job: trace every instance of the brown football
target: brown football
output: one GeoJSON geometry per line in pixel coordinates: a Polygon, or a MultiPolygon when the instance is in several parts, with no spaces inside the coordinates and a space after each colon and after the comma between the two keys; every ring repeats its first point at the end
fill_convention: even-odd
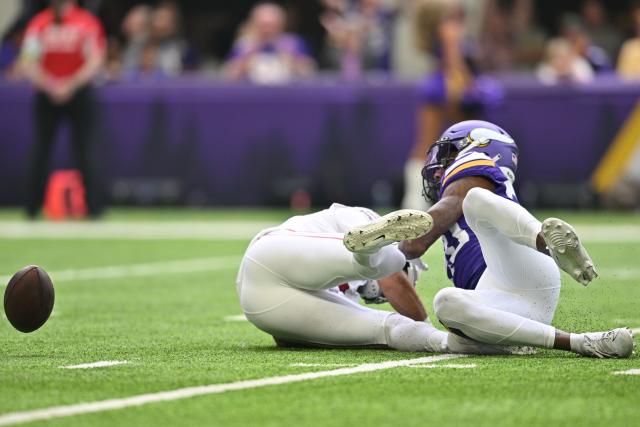
{"type": "Polygon", "coordinates": [[[54,290],[52,282],[47,273],[41,267],[30,265],[15,273],[6,287],[4,297],[4,308],[6,316],[10,323],[19,331],[26,333],[32,332],[40,328],[48,319],[52,311],[54,303],[54,290]]]}

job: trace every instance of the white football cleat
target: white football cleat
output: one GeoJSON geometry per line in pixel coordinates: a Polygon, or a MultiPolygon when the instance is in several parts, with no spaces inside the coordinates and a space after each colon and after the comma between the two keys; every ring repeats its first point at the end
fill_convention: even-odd
{"type": "Polygon", "coordinates": [[[618,328],[606,332],[584,333],[584,341],[578,354],[586,356],[601,358],[628,358],[633,354],[634,344],[633,334],[631,330],[627,328],[618,328]]]}
{"type": "Polygon", "coordinates": [[[578,282],[586,286],[594,279],[598,277],[594,264],[583,245],[581,243],[573,227],[564,221],[556,218],[548,218],[542,224],[542,235],[552,257],[560,269],[566,272],[578,282]]]}
{"type": "Polygon", "coordinates": [[[429,232],[433,226],[433,219],[428,213],[417,210],[404,209],[392,212],[368,224],[353,228],[344,235],[343,242],[346,248],[350,251],[356,253],[372,253],[383,247],[395,242],[417,238],[429,232]]]}

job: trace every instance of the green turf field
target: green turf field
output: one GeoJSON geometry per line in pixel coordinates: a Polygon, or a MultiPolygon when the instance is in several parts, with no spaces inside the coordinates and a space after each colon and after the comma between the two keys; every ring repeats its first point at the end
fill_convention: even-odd
{"type": "MultiPolygon", "coordinates": [[[[52,226],[46,223],[22,223],[16,211],[0,212],[0,274],[4,283],[13,272],[27,264],[39,264],[50,272],[56,286],[56,303],[53,316],[41,330],[29,335],[17,333],[3,317],[0,324],[0,426],[5,414],[168,391],[189,387],[326,371],[365,364],[430,356],[378,350],[292,350],[275,348],[271,338],[241,319],[234,283],[237,265],[252,232],[266,224],[275,224],[289,214],[281,211],[115,211],[103,222],[52,226]],[[90,369],[63,369],[59,367],[99,361],[128,361],[122,365],[90,369]],[[175,235],[184,232],[186,239],[175,235]]],[[[595,360],[541,349],[533,356],[471,357],[440,361],[418,367],[401,367],[220,393],[31,423],[61,426],[176,426],[328,425],[461,426],[640,425],[640,375],[616,375],[612,372],[640,369],[640,360],[595,360]]],[[[563,292],[554,323],[567,331],[601,330],[624,325],[640,329],[640,216],[604,214],[563,214],[577,225],[601,271],[601,278],[585,288],[563,275],[563,292]]],[[[433,248],[425,257],[432,270],[420,280],[419,291],[428,309],[436,291],[447,285],[440,248],[433,248]]]]}

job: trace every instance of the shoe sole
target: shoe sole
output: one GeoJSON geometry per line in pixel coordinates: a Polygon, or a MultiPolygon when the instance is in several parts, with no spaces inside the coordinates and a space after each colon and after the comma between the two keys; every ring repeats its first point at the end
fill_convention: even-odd
{"type": "Polygon", "coordinates": [[[556,218],[548,218],[542,224],[542,235],[551,253],[552,257],[560,267],[582,285],[586,286],[594,279],[599,276],[593,262],[581,243],[579,238],[573,227],[564,221],[556,218]],[[563,266],[566,262],[570,266],[563,266]]]}
{"type": "Polygon", "coordinates": [[[415,239],[429,232],[433,227],[433,219],[428,213],[417,210],[405,209],[390,213],[373,222],[353,229],[346,233],[343,239],[343,243],[348,250],[352,252],[370,252],[395,242],[407,240],[415,239]]]}

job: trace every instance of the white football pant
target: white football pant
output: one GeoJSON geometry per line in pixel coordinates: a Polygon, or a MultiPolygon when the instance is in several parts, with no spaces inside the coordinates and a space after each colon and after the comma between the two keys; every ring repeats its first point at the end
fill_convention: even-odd
{"type": "Polygon", "coordinates": [[[247,250],[241,265],[238,280],[238,292],[241,306],[248,320],[260,329],[277,338],[287,341],[333,347],[386,346],[407,351],[434,351],[429,340],[436,340],[435,347],[439,350],[444,333],[425,322],[417,322],[395,313],[367,308],[352,301],[341,293],[329,289],[350,281],[384,278],[403,269],[406,260],[395,244],[370,255],[354,255],[345,248],[342,241],[346,215],[349,227],[369,222],[372,218],[362,215],[361,210],[344,207],[326,222],[337,221],[341,225],[331,227],[338,232],[307,231],[316,228],[317,221],[306,227],[304,217],[296,217],[277,228],[264,231],[255,238],[247,250]]]}
{"type": "Polygon", "coordinates": [[[487,267],[475,290],[467,290],[456,288],[445,288],[438,292],[434,299],[434,310],[439,320],[450,330],[456,330],[475,340],[489,344],[542,346],[550,348],[554,345],[555,329],[550,324],[553,318],[560,294],[560,275],[559,270],[552,258],[536,251],[536,238],[541,229],[541,223],[520,205],[484,189],[474,188],[467,195],[463,203],[463,211],[467,222],[478,238],[487,267]]]}

